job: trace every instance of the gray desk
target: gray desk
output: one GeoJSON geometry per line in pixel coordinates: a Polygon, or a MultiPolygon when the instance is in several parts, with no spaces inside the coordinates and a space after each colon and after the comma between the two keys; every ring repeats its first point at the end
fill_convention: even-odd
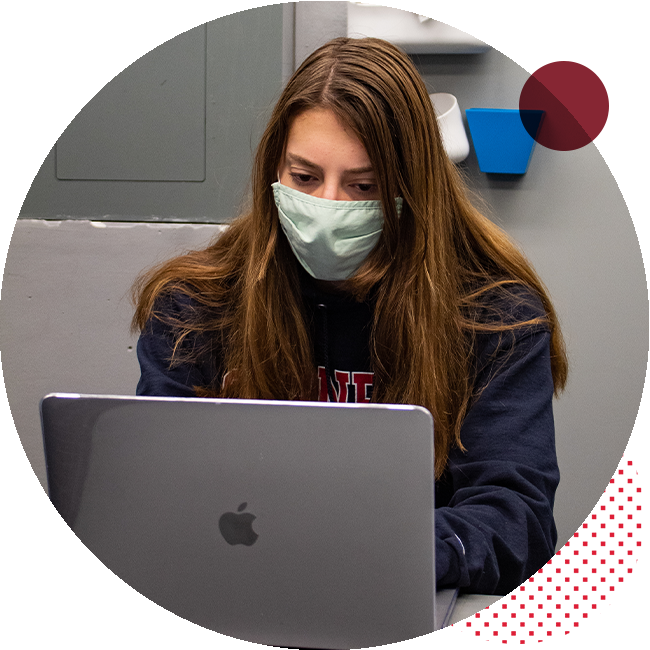
{"type": "MultiPolygon", "coordinates": [[[[449,628],[438,650],[489,650],[496,647],[540,647],[539,640],[543,639],[542,650],[597,650],[601,648],[648,648],[648,607],[644,605],[623,605],[599,603],[592,609],[592,603],[572,601],[513,600],[502,596],[459,596],[449,628]]],[[[75,638],[66,632],[59,619],[16,647],[22,650],[196,650],[197,646],[162,643],[139,643],[134,641],[92,640],[75,638]]]]}

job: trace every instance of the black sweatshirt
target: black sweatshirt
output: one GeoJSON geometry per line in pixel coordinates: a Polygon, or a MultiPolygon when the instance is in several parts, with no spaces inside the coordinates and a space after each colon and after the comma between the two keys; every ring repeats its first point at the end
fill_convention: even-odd
{"type": "MultiPolygon", "coordinates": [[[[465,418],[460,436],[466,452],[454,447],[450,453],[446,471],[436,483],[435,501],[436,571],[438,588],[459,587],[466,591],[487,594],[508,594],[552,558],[557,538],[553,514],[554,495],[559,481],[552,408],[553,386],[550,363],[550,332],[543,326],[516,329],[514,335],[480,334],[475,347],[476,385],[484,388],[465,418]]],[[[319,399],[352,402],[370,401],[373,379],[369,349],[373,302],[359,303],[348,297],[319,291],[304,273],[302,280],[304,305],[312,324],[319,379],[319,399]]],[[[142,374],[137,389],[137,395],[195,397],[192,386],[210,384],[220,360],[211,359],[169,368],[173,337],[170,327],[152,317],[137,343],[142,374]]],[[[543,315],[541,304],[522,289],[506,306],[513,320],[521,321],[543,315]]],[[[188,306],[188,298],[172,298],[163,309],[179,317],[188,306]]]]}

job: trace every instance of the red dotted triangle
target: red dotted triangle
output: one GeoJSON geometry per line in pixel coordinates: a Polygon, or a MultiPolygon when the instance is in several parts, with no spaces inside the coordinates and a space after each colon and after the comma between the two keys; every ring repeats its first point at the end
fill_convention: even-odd
{"type": "Polygon", "coordinates": [[[537,642],[571,632],[597,610],[612,592],[618,589],[633,569],[641,545],[640,502],[641,488],[634,485],[637,474],[632,468],[632,462],[623,459],[615,475],[589,517],[571,539],[549,562],[525,583],[510,594],[471,618],[455,625],[463,626],[476,636],[511,643],[537,642]]]}

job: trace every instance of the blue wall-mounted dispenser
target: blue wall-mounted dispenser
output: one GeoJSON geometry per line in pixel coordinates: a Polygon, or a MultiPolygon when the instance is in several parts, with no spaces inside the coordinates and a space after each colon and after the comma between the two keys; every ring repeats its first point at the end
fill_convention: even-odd
{"type": "Polygon", "coordinates": [[[472,108],[465,111],[480,170],[485,173],[522,174],[526,172],[535,143],[534,136],[539,132],[544,116],[544,111],[538,110],[472,108]]]}

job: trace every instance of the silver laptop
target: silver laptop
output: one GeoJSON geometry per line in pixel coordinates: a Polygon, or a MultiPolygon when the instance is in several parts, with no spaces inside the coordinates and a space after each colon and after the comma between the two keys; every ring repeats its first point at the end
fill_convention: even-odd
{"type": "Polygon", "coordinates": [[[50,500],[78,537],[114,573],[153,602],[196,624],[242,640],[281,647],[343,649],[382,645],[427,634],[442,626],[453,605],[454,592],[439,594],[436,608],[434,541],[433,424],[429,411],[412,406],[106,396],[54,394],[42,399],[41,410],[50,500]]]}

